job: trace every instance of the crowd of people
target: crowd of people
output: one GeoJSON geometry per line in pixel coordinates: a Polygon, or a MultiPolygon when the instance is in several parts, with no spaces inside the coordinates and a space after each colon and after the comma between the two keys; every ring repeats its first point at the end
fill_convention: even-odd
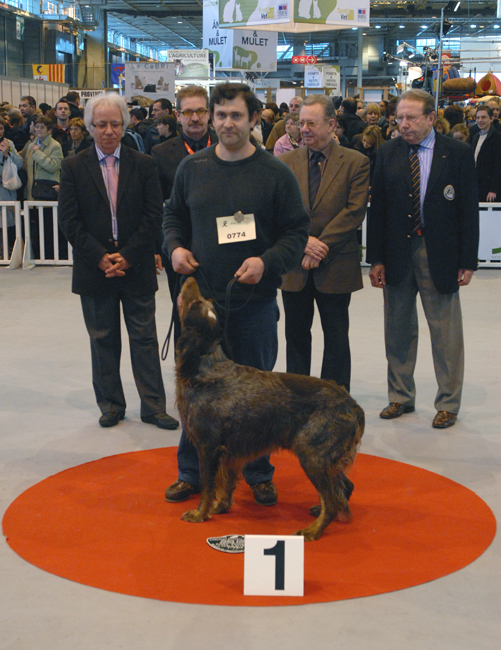
{"type": "MultiPolygon", "coordinates": [[[[310,375],[312,347],[311,330],[315,306],[319,310],[324,338],[321,375],[350,390],[349,307],[352,293],[363,288],[358,233],[366,214],[370,190],[367,251],[372,286],[383,289],[389,402],[379,416],[390,420],[415,410],[414,371],[417,347],[416,295],[420,293],[429,326],[438,388],[432,425],[439,429],[454,426],[460,406],[463,377],[463,343],[458,289],[469,284],[477,265],[479,188],[487,200],[497,199],[497,180],[487,169],[481,185],[476,179],[487,153],[496,148],[499,136],[492,105],[478,105],[475,117],[457,107],[444,113],[440,132],[432,97],[424,91],[409,91],[394,101],[366,105],[350,97],[336,103],[324,95],[292,96],[288,106],[263,106],[247,85],[228,82],[216,86],[210,98],[202,86],[186,86],[177,93],[175,107],[166,98],[153,101],[150,112],[136,100],[130,107],[114,92],[88,101],[84,115],[71,117],[68,99],[57,102],[53,121],[46,115],[33,120],[34,138],[18,159],[36,163],[47,176],[55,171],[44,157],[57,160],[60,229],[73,248],[73,291],[79,295],[91,344],[93,384],[102,427],[116,426],[125,417],[126,403],[120,377],[120,312],[124,315],[130,345],[133,371],[141,402],[141,420],[162,428],[174,429],[180,424],[165,411],[165,394],[159,362],[155,320],[156,277],[166,269],[173,308],[176,341],[181,334],[175,306],[183,276],[195,275],[204,296],[215,300],[217,315],[223,320],[227,284],[235,278],[225,327],[236,362],[269,371],[277,358],[278,287],[282,290],[285,319],[287,372],[310,375]],[[472,140],[470,146],[454,135],[464,126],[472,140]]],[[[197,453],[183,429],[178,450],[178,477],[166,491],[167,501],[180,502],[201,491],[197,453]]],[[[244,476],[258,504],[272,506],[278,498],[269,457],[261,457],[245,467],[244,476]]]]}
{"type": "MultiPolygon", "coordinates": [[[[2,165],[9,156],[17,169],[26,171],[24,196],[36,199],[39,191],[52,192],[59,201],[60,240],[73,246],[73,291],[79,295],[91,344],[93,384],[102,427],[116,426],[125,415],[126,403],[120,377],[121,310],[127,326],[134,375],[141,402],[141,420],[165,429],[176,429],[180,423],[165,412],[165,394],[159,360],[155,320],[156,276],[166,269],[173,306],[175,340],[181,335],[176,306],[182,276],[195,275],[204,297],[213,298],[220,318],[224,317],[226,285],[236,277],[226,328],[236,362],[271,371],[277,356],[277,289],[281,286],[285,316],[287,372],[309,375],[311,366],[311,330],[315,305],[319,311],[324,338],[321,375],[350,390],[349,307],[352,293],[363,288],[358,237],[369,201],[367,248],[371,285],[383,289],[389,402],[379,416],[390,420],[415,410],[414,372],[418,333],[416,297],[419,292],[430,330],[437,385],[435,429],[454,426],[460,406],[463,377],[463,345],[459,287],[468,285],[477,266],[479,201],[496,201],[501,191],[501,130],[498,99],[463,108],[452,104],[436,115],[432,96],[421,90],[412,90],[387,102],[365,104],[355,98],[333,99],[323,95],[293,96],[288,105],[262,104],[247,85],[228,82],[216,86],[210,98],[203,86],[187,86],[178,91],[175,106],[167,98],[127,104],[116,92],[94,97],[81,112],[77,93],[70,92],[52,108],[23,96],[19,108],[0,106],[0,156],[2,165]],[[228,223],[239,235],[238,242],[226,236],[228,223]]],[[[197,452],[183,431],[178,451],[178,478],[166,491],[167,501],[179,502],[200,491],[197,452]]],[[[269,457],[260,458],[244,467],[244,476],[259,504],[272,506],[278,498],[269,457]]],[[[15,195],[2,187],[2,198],[15,195]]]]}

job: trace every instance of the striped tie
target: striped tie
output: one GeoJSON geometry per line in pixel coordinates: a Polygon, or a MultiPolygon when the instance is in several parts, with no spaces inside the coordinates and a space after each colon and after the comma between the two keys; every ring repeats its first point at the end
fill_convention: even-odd
{"type": "Polygon", "coordinates": [[[316,198],[321,181],[321,164],[325,157],[323,153],[318,151],[312,151],[310,156],[309,167],[309,199],[310,209],[312,209],[316,198]]]}
{"type": "Polygon", "coordinates": [[[419,144],[410,144],[411,151],[410,160],[411,175],[412,197],[412,225],[411,234],[421,234],[422,223],[421,222],[421,213],[420,182],[420,164],[417,152],[420,146],[419,144]]]}

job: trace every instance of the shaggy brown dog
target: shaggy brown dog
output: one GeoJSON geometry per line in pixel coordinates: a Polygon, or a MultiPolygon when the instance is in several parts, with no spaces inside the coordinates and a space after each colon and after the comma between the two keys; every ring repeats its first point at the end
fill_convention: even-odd
{"type": "Polygon", "coordinates": [[[348,501],[353,486],[344,473],[353,462],[364,430],[364,412],[345,390],[332,381],[284,373],[267,372],[236,364],[228,359],[224,351],[223,335],[212,302],[203,298],[194,279],[189,277],[182,287],[179,303],[182,332],[176,348],[177,403],[187,437],[197,448],[200,464],[201,499],[198,509],[185,512],[181,519],[191,522],[200,522],[230,509],[239,469],[248,461],[280,449],[292,450],[320,496],[320,506],[311,509],[318,518],[307,527],[297,532],[308,541],[318,539],[327,525],[334,519],[347,522],[351,516],[348,501]]]}

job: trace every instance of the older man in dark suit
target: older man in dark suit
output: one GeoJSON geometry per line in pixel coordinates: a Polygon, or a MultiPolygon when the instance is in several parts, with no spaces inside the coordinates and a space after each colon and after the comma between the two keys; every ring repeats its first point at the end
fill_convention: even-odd
{"type": "Polygon", "coordinates": [[[124,418],[126,406],[120,375],[121,338],[120,323],[120,304],[122,308],[129,337],[133,373],[141,401],[141,420],[164,429],[176,429],[179,422],[165,413],[165,394],[161,372],[155,321],[155,293],[157,286],[154,247],[162,222],[162,198],[156,167],[150,158],[119,144],[129,117],[125,101],[114,92],[90,100],[85,107],[85,123],[96,145],[63,162],[59,195],[59,216],[61,229],[73,247],[74,258],[72,291],[80,295],[84,318],[91,341],[93,383],[97,402],[102,414],[99,422],[102,427],[112,427],[124,418]]]}
{"type": "Polygon", "coordinates": [[[311,331],[315,302],[319,311],[324,337],[324,348],[321,377],[335,380],[349,391],[351,375],[351,359],[349,341],[349,308],[351,293],[363,288],[357,231],[365,218],[369,186],[369,159],[358,152],[341,147],[332,138],[336,120],[333,102],[324,95],[310,95],[304,101],[300,111],[300,125],[303,142],[306,146],[283,154],[279,158],[289,166],[298,181],[304,203],[307,207],[311,218],[310,234],[301,264],[283,277],[282,292],[285,314],[285,330],[287,345],[287,372],[310,375],[311,355],[311,331]]]}
{"type": "Polygon", "coordinates": [[[435,115],[433,98],[423,90],[412,90],[403,94],[398,101],[396,115],[402,137],[391,140],[380,147],[373,180],[368,229],[367,259],[372,265],[370,276],[372,286],[384,289],[386,355],[388,362],[388,390],[390,403],[380,414],[381,418],[392,419],[415,410],[415,394],[414,371],[417,353],[418,333],[416,297],[419,291],[430,331],[435,372],[438,388],[435,403],[437,413],[433,421],[433,428],[446,428],[454,425],[460,407],[464,369],[462,321],[458,287],[468,285],[477,266],[479,230],[478,195],[473,153],[467,145],[433,131],[435,115]]]}

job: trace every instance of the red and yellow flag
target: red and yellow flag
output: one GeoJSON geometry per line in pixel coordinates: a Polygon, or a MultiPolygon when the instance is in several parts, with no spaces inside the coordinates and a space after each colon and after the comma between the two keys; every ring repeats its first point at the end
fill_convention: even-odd
{"type": "Polygon", "coordinates": [[[34,79],[41,80],[51,81],[55,82],[64,83],[64,74],[65,64],[33,64],[33,75],[34,79]]]}

